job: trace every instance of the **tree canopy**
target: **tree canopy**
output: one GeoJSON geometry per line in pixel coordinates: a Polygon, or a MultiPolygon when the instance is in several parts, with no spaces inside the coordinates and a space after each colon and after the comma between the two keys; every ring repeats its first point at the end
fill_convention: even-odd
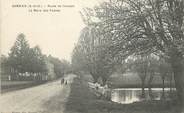
{"type": "Polygon", "coordinates": [[[47,68],[50,68],[48,62],[53,64],[54,65],[54,69],[53,69],[57,77],[62,77],[64,74],[65,73],[69,72],[70,68],[70,64],[68,61],[64,60],[62,60],[62,61],[57,58],[50,56],[47,57],[47,56],[43,54],[41,49],[37,44],[36,46],[31,48],[23,33],[22,33],[18,35],[16,40],[9,53],[8,57],[2,56],[2,58],[0,58],[4,61],[0,63],[3,65],[1,66],[6,67],[6,70],[9,71],[13,78],[18,78],[19,74],[30,73],[31,75],[36,74],[36,76],[47,75],[49,70],[51,70],[47,68]]]}
{"type": "Polygon", "coordinates": [[[137,0],[109,0],[111,1],[104,2],[97,6],[91,9],[87,8],[82,12],[83,18],[87,26],[93,25],[97,28],[101,28],[98,31],[100,35],[99,37],[103,37],[103,39],[108,40],[108,46],[106,47],[114,60],[117,56],[121,56],[124,60],[127,56],[136,55],[155,54],[166,61],[170,63],[174,74],[175,81],[176,87],[178,94],[179,100],[181,101],[181,105],[184,105],[184,71],[183,73],[184,67],[183,65],[184,51],[184,1],[182,0],[137,0]]]}

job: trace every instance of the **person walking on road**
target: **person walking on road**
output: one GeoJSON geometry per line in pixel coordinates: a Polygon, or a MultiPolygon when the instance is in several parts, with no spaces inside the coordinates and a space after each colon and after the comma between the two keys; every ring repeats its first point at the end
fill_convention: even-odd
{"type": "Polygon", "coordinates": [[[65,85],[67,85],[67,80],[65,80],[65,85]]]}
{"type": "Polygon", "coordinates": [[[64,84],[64,80],[65,81],[63,77],[61,80],[61,85],[64,84]]]}

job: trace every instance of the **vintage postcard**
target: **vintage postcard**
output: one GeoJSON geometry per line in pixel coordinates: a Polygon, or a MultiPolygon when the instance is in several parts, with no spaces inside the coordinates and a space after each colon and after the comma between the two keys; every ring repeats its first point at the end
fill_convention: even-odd
{"type": "Polygon", "coordinates": [[[0,113],[184,113],[184,0],[1,0],[0,3],[0,90],[0,113]]]}

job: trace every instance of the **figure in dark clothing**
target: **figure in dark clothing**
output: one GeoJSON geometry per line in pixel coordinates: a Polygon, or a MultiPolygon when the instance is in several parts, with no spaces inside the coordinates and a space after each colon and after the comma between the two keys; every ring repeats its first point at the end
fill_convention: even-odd
{"type": "Polygon", "coordinates": [[[62,78],[61,81],[61,85],[64,84],[64,78],[62,78]]]}
{"type": "Polygon", "coordinates": [[[67,85],[67,79],[65,82],[65,85],[67,85]]]}

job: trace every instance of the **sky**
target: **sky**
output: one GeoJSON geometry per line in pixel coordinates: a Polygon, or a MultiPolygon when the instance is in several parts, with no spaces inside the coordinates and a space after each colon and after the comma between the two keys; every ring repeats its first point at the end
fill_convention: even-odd
{"type": "Polygon", "coordinates": [[[1,53],[7,55],[14,43],[18,35],[18,34],[22,33],[25,34],[26,38],[28,41],[31,47],[36,46],[34,45],[39,45],[42,50],[43,53],[47,55],[51,54],[52,56],[57,57],[61,59],[71,60],[71,54],[74,47],[74,44],[78,42],[77,41],[80,35],[80,32],[85,26],[80,15],[79,11],[84,7],[93,7],[98,4],[100,0],[2,0],[1,3],[1,15],[2,18],[1,23],[1,33],[0,31],[1,39],[1,53]],[[74,5],[74,7],[62,7],[60,8],[61,12],[47,12],[49,13],[41,12],[31,12],[27,11],[31,8],[18,7],[20,8],[14,7],[13,9],[12,5],[20,5],[18,4],[27,5],[74,5]]]}

